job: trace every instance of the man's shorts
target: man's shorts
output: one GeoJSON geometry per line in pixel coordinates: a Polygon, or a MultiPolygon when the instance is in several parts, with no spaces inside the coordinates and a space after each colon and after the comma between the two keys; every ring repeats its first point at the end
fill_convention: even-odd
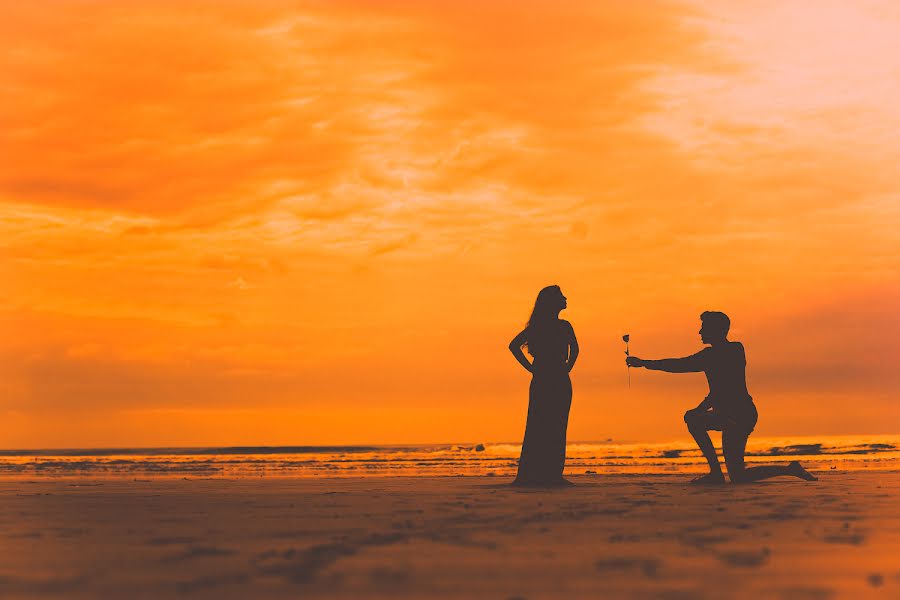
{"type": "Polygon", "coordinates": [[[752,410],[747,410],[745,415],[740,413],[734,414],[726,414],[720,409],[712,409],[706,412],[694,410],[689,411],[685,416],[685,421],[688,422],[688,415],[693,413],[692,421],[707,430],[724,431],[727,429],[744,431],[749,435],[754,429],[758,419],[758,415],[755,408],[751,405],[752,410]]]}

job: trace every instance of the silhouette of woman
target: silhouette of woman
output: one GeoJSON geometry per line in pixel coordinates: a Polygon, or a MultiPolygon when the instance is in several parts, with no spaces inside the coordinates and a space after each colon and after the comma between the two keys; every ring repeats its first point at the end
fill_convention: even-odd
{"type": "Polygon", "coordinates": [[[521,365],[533,375],[529,390],[529,403],[526,426],[515,485],[552,486],[571,485],[563,476],[566,446],[566,431],[572,395],[572,388],[569,375],[580,350],[570,322],[559,319],[559,312],[567,307],[566,299],[557,285],[544,287],[538,294],[528,325],[510,342],[509,349],[521,365]],[[521,349],[525,346],[534,359],[530,363],[521,349]]]}

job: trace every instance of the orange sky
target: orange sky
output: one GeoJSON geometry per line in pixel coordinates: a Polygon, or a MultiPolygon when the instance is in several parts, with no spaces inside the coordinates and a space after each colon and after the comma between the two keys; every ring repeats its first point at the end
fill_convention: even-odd
{"type": "Polygon", "coordinates": [[[460,2],[287,2],[136,0],[1,4],[0,14],[0,447],[366,443],[519,440],[524,427],[528,377],[506,350],[544,284],[561,284],[583,350],[576,369],[569,439],[665,440],[686,437],[680,415],[705,395],[703,376],[635,372],[628,390],[620,335],[631,333],[633,354],[650,358],[696,352],[700,311],[726,310],[748,351],[750,389],[760,409],[759,435],[893,433],[899,431],[900,293],[900,11],[893,2],[650,3],[460,2]]]}

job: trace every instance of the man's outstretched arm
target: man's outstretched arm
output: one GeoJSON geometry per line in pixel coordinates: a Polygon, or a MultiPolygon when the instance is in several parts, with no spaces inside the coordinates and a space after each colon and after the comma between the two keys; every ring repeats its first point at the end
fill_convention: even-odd
{"type": "Polygon", "coordinates": [[[673,373],[677,373],[700,372],[704,371],[705,362],[704,355],[705,349],[695,354],[687,357],[656,360],[645,360],[634,356],[630,356],[625,360],[629,367],[642,367],[651,370],[663,371],[673,373]]]}

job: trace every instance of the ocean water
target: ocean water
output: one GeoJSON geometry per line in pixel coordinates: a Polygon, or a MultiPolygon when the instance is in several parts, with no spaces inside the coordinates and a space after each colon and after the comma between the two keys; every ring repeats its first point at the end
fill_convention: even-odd
{"type": "MultiPolygon", "coordinates": [[[[516,443],[469,443],[408,446],[306,446],[274,447],[11,450],[0,451],[0,479],[77,478],[160,478],[339,477],[380,476],[464,476],[483,475],[509,478],[515,474],[520,445],[516,443]]],[[[774,464],[798,459],[811,470],[900,470],[900,435],[800,438],[751,438],[746,461],[751,464],[774,464]]],[[[676,442],[648,444],[607,441],[568,443],[566,474],[653,473],[702,472],[705,462],[693,443],[687,439],[676,442]]]]}

